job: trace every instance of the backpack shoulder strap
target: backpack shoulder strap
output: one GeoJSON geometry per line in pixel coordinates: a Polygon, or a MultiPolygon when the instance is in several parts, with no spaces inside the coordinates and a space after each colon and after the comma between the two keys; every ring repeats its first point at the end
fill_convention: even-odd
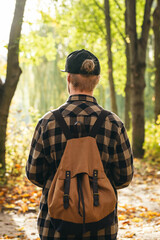
{"type": "Polygon", "coordinates": [[[68,140],[73,138],[69,128],[67,124],[66,123],[66,122],[63,117],[58,108],[57,110],[53,111],[53,113],[55,117],[55,118],[62,130],[67,140],[68,140]]]}
{"type": "Polygon", "coordinates": [[[110,116],[110,112],[105,110],[102,110],[97,119],[90,132],[89,135],[90,136],[95,138],[96,134],[97,136],[98,131],[102,124],[105,120],[105,119],[109,114],[110,116]]]}

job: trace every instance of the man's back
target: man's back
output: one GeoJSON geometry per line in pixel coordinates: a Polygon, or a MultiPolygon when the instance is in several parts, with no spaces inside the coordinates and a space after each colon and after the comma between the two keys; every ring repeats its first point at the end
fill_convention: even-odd
{"type": "MultiPolygon", "coordinates": [[[[60,234],[54,231],[54,227],[52,226],[48,212],[47,199],[49,189],[54,175],[58,167],[66,145],[66,139],[64,134],[56,121],[52,112],[49,112],[39,121],[33,139],[29,158],[26,169],[28,178],[35,184],[43,188],[43,192],[41,200],[40,211],[38,222],[38,227],[41,239],[60,239],[60,234]]],[[[100,128],[96,138],[97,143],[105,172],[109,179],[115,190],[121,188],[125,187],[130,183],[133,174],[132,155],[128,138],[123,124],[115,114],[111,113],[106,117],[105,121],[100,128]]],[[[81,94],[76,95],[71,95],[66,103],[59,108],[60,111],[70,129],[71,133],[75,132],[75,124],[83,123],[85,127],[85,131],[81,129],[78,124],[80,134],[79,137],[83,137],[83,134],[87,135],[90,131],[102,109],[97,103],[94,97],[81,94]]],[[[83,239],[116,239],[117,231],[117,209],[115,209],[113,220],[113,224],[104,228],[96,233],[94,232],[88,232],[83,239]]],[[[74,239],[73,237],[68,237],[64,239],[74,239]]],[[[78,240],[78,235],[74,238],[78,240]]]]}

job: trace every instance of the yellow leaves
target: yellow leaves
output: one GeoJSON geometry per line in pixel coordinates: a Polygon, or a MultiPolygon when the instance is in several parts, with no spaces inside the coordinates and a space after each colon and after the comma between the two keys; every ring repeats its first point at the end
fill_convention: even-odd
{"type": "Polygon", "coordinates": [[[6,77],[6,73],[7,65],[5,60],[2,60],[2,57],[0,61],[1,77],[3,77],[1,76],[6,77]]]}
{"type": "Polygon", "coordinates": [[[132,237],[136,234],[135,233],[128,231],[125,233],[125,237],[128,238],[134,238],[132,237]]]}
{"type": "Polygon", "coordinates": [[[118,219],[119,221],[126,220],[127,216],[126,215],[122,215],[122,214],[118,216],[118,219]]]}
{"type": "Polygon", "coordinates": [[[160,225],[160,220],[159,218],[156,222],[156,225],[160,225]]]}
{"type": "Polygon", "coordinates": [[[20,169],[21,169],[22,166],[18,164],[15,164],[15,168],[20,169]]]}
{"type": "Polygon", "coordinates": [[[23,213],[27,212],[28,211],[28,207],[26,203],[22,204],[21,208],[23,213]]]}
{"type": "Polygon", "coordinates": [[[30,201],[31,203],[35,203],[37,201],[35,199],[31,198],[30,201]]]}
{"type": "Polygon", "coordinates": [[[16,191],[18,195],[22,194],[22,189],[17,187],[15,189],[15,193],[16,191]]]}
{"type": "Polygon", "coordinates": [[[14,209],[16,205],[14,204],[4,204],[3,206],[8,209],[14,209]]]}
{"type": "Polygon", "coordinates": [[[125,225],[128,224],[126,225],[130,225],[130,221],[128,220],[125,221],[121,224],[125,225]]]}
{"type": "Polygon", "coordinates": [[[119,208],[123,209],[120,211],[119,209],[119,214],[118,219],[121,221],[128,219],[129,216],[130,219],[135,217],[136,209],[135,207],[131,207],[126,204],[123,206],[119,206],[119,208]]]}
{"type": "Polygon", "coordinates": [[[25,194],[21,194],[22,199],[23,198],[27,198],[30,197],[30,194],[26,193],[25,194]]]}
{"type": "Polygon", "coordinates": [[[3,234],[3,239],[14,239],[16,237],[12,236],[9,236],[5,234],[4,236],[3,234]]]}
{"type": "Polygon", "coordinates": [[[4,192],[0,192],[0,197],[4,195],[4,192]]]}
{"type": "Polygon", "coordinates": [[[139,206],[138,205],[137,210],[142,212],[147,211],[148,211],[148,208],[144,206],[139,206]]]}
{"type": "Polygon", "coordinates": [[[35,203],[30,203],[29,202],[28,207],[33,209],[34,207],[34,210],[37,206],[37,204],[35,203]]]}
{"type": "Polygon", "coordinates": [[[154,202],[159,202],[160,204],[160,198],[151,198],[150,200],[154,202]]]}
{"type": "Polygon", "coordinates": [[[128,37],[126,37],[126,42],[129,43],[130,43],[130,38],[128,37]]]}
{"type": "Polygon", "coordinates": [[[160,115],[158,115],[158,118],[156,122],[157,125],[160,125],[160,115]]]}
{"type": "Polygon", "coordinates": [[[41,193],[42,194],[40,190],[38,193],[37,191],[37,197],[41,197],[41,193]]]}
{"type": "Polygon", "coordinates": [[[147,211],[148,212],[144,212],[139,215],[142,217],[151,219],[155,217],[160,217],[160,213],[157,212],[147,211]]]}
{"type": "Polygon", "coordinates": [[[134,222],[138,222],[136,223],[141,222],[144,220],[141,218],[135,217],[131,220],[134,222]]]}
{"type": "Polygon", "coordinates": [[[153,218],[158,217],[160,217],[160,212],[158,212],[148,211],[148,208],[144,207],[145,206],[130,207],[125,204],[124,206],[120,206],[118,207],[124,210],[119,210],[119,214],[118,217],[119,221],[124,221],[124,225],[127,219],[132,220],[132,222],[139,223],[145,220],[149,221],[150,220],[153,218]]]}
{"type": "Polygon", "coordinates": [[[20,232],[24,230],[24,227],[20,227],[22,228],[16,228],[17,231],[21,231],[20,232]]]}

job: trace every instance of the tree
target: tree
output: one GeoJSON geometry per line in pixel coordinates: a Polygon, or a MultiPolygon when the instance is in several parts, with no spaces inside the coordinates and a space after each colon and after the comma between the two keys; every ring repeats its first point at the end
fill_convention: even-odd
{"type": "Polygon", "coordinates": [[[131,103],[132,125],[132,140],[134,156],[137,157],[143,157],[144,151],[143,152],[144,132],[144,95],[145,81],[144,77],[146,65],[146,56],[147,42],[149,33],[150,25],[150,19],[151,7],[154,0],[146,0],[145,4],[143,20],[142,28],[140,38],[138,38],[137,30],[136,13],[136,0],[127,0],[126,3],[126,10],[128,14],[128,24],[130,44],[129,48],[130,52],[130,58],[131,80],[131,103]]]}
{"type": "Polygon", "coordinates": [[[4,169],[5,171],[5,146],[6,136],[7,120],[9,112],[9,109],[11,101],[16,89],[19,79],[20,76],[22,72],[20,67],[19,64],[19,44],[21,33],[22,24],[24,11],[26,0],[16,0],[15,10],[13,20],[11,27],[9,42],[8,46],[7,67],[7,71],[5,83],[0,85],[0,138],[0,168],[4,169]]]}
{"type": "MultiPolygon", "coordinates": [[[[125,41],[126,55],[126,77],[125,94],[125,126],[128,131],[130,128],[130,54],[129,49],[128,32],[128,20],[127,22],[128,17],[128,13],[129,12],[125,11],[125,31],[126,37],[125,41]]],[[[125,5],[126,5],[128,0],[125,0],[125,5]]]]}
{"type": "Polygon", "coordinates": [[[110,17],[110,7],[109,0],[104,0],[104,10],[105,18],[106,34],[106,41],[108,60],[108,74],[110,90],[111,102],[111,108],[113,112],[117,114],[117,109],[116,98],[114,82],[113,75],[113,68],[112,51],[111,49],[112,45],[111,34],[110,17]]]}
{"type": "Polygon", "coordinates": [[[160,0],[157,0],[157,5],[154,11],[153,16],[153,21],[154,39],[154,54],[155,68],[155,121],[157,120],[158,116],[159,114],[160,116],[160,0]]]}

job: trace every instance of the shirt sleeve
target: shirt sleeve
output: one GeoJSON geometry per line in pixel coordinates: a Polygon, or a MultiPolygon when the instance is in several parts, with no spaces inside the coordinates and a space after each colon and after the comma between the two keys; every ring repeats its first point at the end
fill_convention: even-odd
{"type": "Polygon", "coordinates": [[[45,157],[43,146],[42,135],[41,121],[39,121],[36,127],[31,144],[31,146],[28,160],[26,166],[26,174],[29,180],[36,185],[40,187],[43,187],[46,180],[46,177],[49,169],[47,160],[45,157]]]}
{"type": "Polygon", "coordinates": [[[111,165],[111,172],[113,183],[116,189],[119,189],[127,187],[130,183],[133,177],[133,156],[126,130],[124,126],[121,127],[119,133],[117,136],[117,140],[115,145],[114,154],[111,165]]]}

